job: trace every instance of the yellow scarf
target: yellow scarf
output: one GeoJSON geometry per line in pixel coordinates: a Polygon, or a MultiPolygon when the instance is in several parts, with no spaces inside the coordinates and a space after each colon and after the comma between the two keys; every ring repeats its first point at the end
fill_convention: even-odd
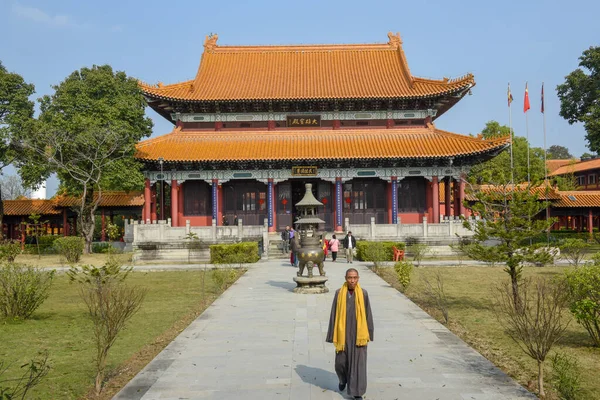
{"type": "MultiPolygon", "coordinates": [[[[334,324],[333,341],[336,348],[336,352],[344,351],[345,347],[346,313],[346,301],[348,290],[347,283],[344,283],[338,294],[336,308],[336,315],[334,324]]],[[[363,292],[358,282],[354,291],[357,328],[357,332],[356,345],[359,347],[366,346],[370,339],[366,318],[366,310],[365,308],[363,292]]]]}

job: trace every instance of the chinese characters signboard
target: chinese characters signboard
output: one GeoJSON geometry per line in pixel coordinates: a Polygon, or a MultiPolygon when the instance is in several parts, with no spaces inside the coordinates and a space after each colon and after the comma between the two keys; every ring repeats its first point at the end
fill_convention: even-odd
{"type": "Polygon", "coordinates": [[[317,174],[317,167],[315,166],[292,166],[292,176],[316,176],[317,174]]]}
{"type": "Polygon", "coordinates": [[[321,127],[321,115],[287,115],[287,127],[321,127]]]}

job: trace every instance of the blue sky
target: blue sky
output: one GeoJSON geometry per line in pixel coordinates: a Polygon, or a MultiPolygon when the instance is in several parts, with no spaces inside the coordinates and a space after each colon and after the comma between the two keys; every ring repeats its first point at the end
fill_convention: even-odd
{"type": "MultiPolygon", "coordinates": [[[[529,82],[531,109],[529,113],[529,138],[533,146],[543,146],[542,115],[539,110],[541,83],[545,82],[546,102],[547,144],[565,145],[577,157],[586,151],[585,131],[580,124],[571,126],[558,115],[559,103],[555,89],[578,64],[578,58],[586,48],[600,45],[600,1],[582,0],[575,2],[555,1],[375,1],[234,1],[134,1],[0,0],[0,59],[9,70],[17,72],[36,87],[36,97],[53,92],[51,86],[59,83],[73,71],[85,66],[108,64],[146,82],[173,83],[193,78],[197,70],[205,36],[211,33],[219,33],[219,45],[346,43],[364,43],[387,42],[387,31],[400,32],[412,75],[433,78],[456,77],[471,71],[478,83],[473,92],[435,122],[438,128],[464,134],[477,134],[490,119],[508,124],[506,92],[510,81],[513,94],[512,125],[517,135],[526,136],[526,120],[522,111],[525,82],[529,82]]],[[[148,108],[148,113],[155,122],[153,137],[170,132],[173,126],[148,108]]],[[[49,195],[54,192],[57,183],[53,179],[48,186],[49,195]]]]}

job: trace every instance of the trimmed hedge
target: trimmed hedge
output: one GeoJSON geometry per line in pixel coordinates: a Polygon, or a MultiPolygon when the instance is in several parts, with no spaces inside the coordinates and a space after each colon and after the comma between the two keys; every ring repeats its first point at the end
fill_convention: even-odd
{"type": "Polygon", "coordinates": [[[258,242],[241,242],[243,243],[228,244],[210,245],[210,263],[215,264],[251,263],[255,263],[260,259],[258,251],[258,242]]]}
{"type": "Polygon", "coordinates": [[[360,241],[356,241],[356,256],[358,260],[363,261],[393,261],[393,251],[392,247],[394,246],[400,250],[405,250],[405,243],[399,242],[382,242],[360,241]],[[380,252],[383,258],[378,260],[373,260],[372,254],[376,254],[380,252]],[[380,251],[376,248],[381,248],[381,251],[380,251]]]}

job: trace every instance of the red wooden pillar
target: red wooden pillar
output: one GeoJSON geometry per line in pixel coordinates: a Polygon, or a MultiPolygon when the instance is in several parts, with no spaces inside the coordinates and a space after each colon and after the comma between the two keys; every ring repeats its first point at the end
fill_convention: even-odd
{"type": "Polygon", "coordinates": [[[439,213],[440,209],[439,194],[439,185],[438,178],[437,176],[433,176],[432,181],[432,193],[433,215],[433,223],[438,223],[440,222],[439,213]]]}
{"type": "Polygon", "coordinates": [[[173,227],[178,226],[178,187],[177,180],[173,179],[172,181],[171,179],[171,224],[173,227]]]}
{"type": "Polygon", "coordinates": [[[451,178],[446,176],[445,181],[445,216],[449,218],[451,216],[452,198],[451,178]]]}
{"type": "Polygon", "coordinates": [[[340,129],[341,125],[339,120],[333,120],[332,127],[333,125],[333,129],[340,129]]]}
{"type": "Polygon", "coordinates": [[[21,227],[20,232],[21,230],[21,249],[24,250],[25,239],[26,229],[25,220],[23,217],[22,220],[20,227],[21,227]]]}
{"type": "Polygon", "coordinates": [[[459,210],[461,216],[466,216],[464,204],[465,194],[465,180],[461,177],[458,184],[459,186],[459,202],[458,206],[459,210]]]}
{"type": "Polygon", "coordinates": [[[147,177],[145,180],[144,197],[144,204],[142,214],[142,218],[144,222],[144,223],[151,218],[151,213],[150,209],[151,205],[151,192],[150,181],[147,177]]]}
{"type": "Polygon", "coordinates": [[[157,186],[156,184],[151,187],[151,200],[150,213],[150,217],[151,221],[156,221],[157,219],[157,186]]]}
{"type": "Polygon", "coordinates": [[[275,130],[276,128],[276,124],[274,120],[269,120],[268,123],[268,130],[275,130]]]}
{"type": "Polygon", "coordinates": [[[69,228],[67,214],[67,209],[65,208],[63,208],[63,236],[68,236],[69,234],[69,228]]]}
{"type": "Polygon", "coordinates": [[[433,213],[433,203],[432,192],[433,194],[432,184],[433,183],[428,180],[426,180],[426,203],[427,221],[428,223],[432,223],[433,213]]]}
{"type": "MultiPolygon", "coordinates": [[[[278,187],[277,183],[273,182],[272,193],[272,209],[273,217],[272,215],[273,221],[273,231],[276,232],[278,227],[277,222],[277,207],[278,191],[278,187]]],[[[327,205],[324,206],[327,207],[327,205]]]]}
{"type": "Polygon", "coordinates": [[[393,128],[395,124],[394,125],[394,120],[392,119],[387,119],[386,124],[386,128],[388,129],[393,128]]]}
{"type": "Polygon", "coordinates": [[[386,186],[387,192],[386,190],[387,199],[388,219],[388,224],[393,224],[393,214],[392,209],[393,211],[392,202],[392,183],[393,182],[389,181],[386,186]]]}
{"type": "Polygon", "coordinates": [[[593,219],[592,210],[593,209],[589,208],[588,213],[588,231],[591,238],[593,234],[593,219]]]}
{"type": "Polygon", "coordinates": [[[102,242],[106,241],[106,227],[105,210],[103,207],[101,210],[101,240],[102,242]]]}
{"type": "Polygon", "coordinates": [[[215,131],[221,131],[223,127],[223,122],[219,121],[216,121],[215,124],[215,131]]]}

